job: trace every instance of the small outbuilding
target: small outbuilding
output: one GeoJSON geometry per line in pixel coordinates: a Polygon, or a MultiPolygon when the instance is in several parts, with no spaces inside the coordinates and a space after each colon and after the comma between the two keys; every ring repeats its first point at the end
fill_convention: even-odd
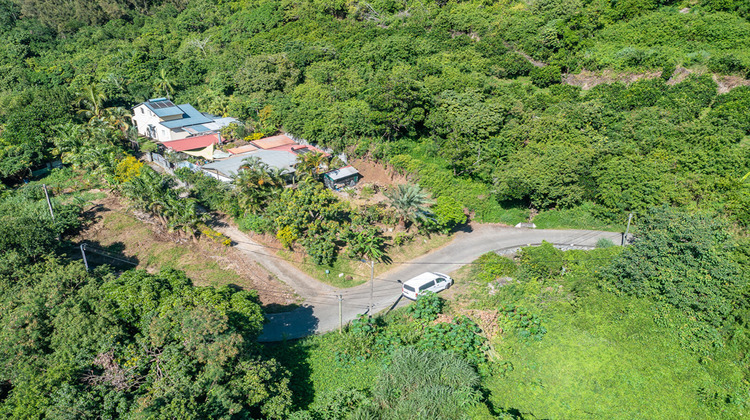
{"type": "Polygon", "coordinates": [[[324,183],[328,188],[336,190],[343,187],[353,186],[358,182],[362,175],[353,167],[350,165],[325,173],[323,177],[324,183]]]}

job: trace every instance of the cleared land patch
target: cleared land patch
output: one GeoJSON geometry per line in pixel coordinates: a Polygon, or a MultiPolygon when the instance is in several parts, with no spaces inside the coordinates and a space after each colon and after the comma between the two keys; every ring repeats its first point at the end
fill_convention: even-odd
{"type": "Polygon", "coordinates": [[[115,197],[109,196],[96,202],[89,212],[92,216],[91,222],[76,239],[124,258],[136,262],[138,268],[154,272],[167,267],[182,270],[199,286],[219,286],[228,284],[245,289],[257,290],[265,309],[270,312],[293,309],[301,299],[287,286],[283,284],[256,263],[247,260],[236,250],[206,238],[200,239],[196,242],[179,238],[175,235],[165,231],[163,227],[147,216],[131,212],[115,197]]]}

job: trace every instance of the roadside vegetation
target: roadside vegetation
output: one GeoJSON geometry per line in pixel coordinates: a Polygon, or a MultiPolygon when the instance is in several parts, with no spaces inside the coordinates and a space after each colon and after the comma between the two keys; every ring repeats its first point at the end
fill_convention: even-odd
{"type": "MultiPolygon", "coordinates": [[[[272,419],[533,418],[739,418],[748,415],[748,287],[750,203],[750,10],[743,0],[642,0],[635,2],[556,0],[344,1],[310,0],[168,1],[0,0],[0,416],[8,418],[268,418],[272,419]],[[116,264],[84,266],[76,239],[91,222],[90,202],[112,196],[177,242],[230,245],[216,225],[220,214],[232,217],[242,229],[273,237],[280,249],[342,286],[354,286],[360,279],[336,276],[355,265],[405,258],[430,236],[436,241],[470,221],[513,224],[533,220],[539,227],[621,229],[632,212],[635,241],[622,248],[604,241],[593,251],[562,251],[549,244],[524,248],[513,259],[489,253],[456,274],[456,287],[380,317],[358,317],[344,331],[269,346],[256,343],[265,319],[258,292],[226,283],[211,287],[174,269],[181,250],[146,257],[150,272],[116,264]],[[358,202],[326,189],[319,179],[324,170],[341,164],[317,154],[302,155],[291,186],[283,173],[250,159],[231,185],[183,168],[172,175],[157,172],[137,158],[157,145],[136,135],[128,110],[141,101],[161,96],[243,122],[221,133],[236,144],[284,131],[340,154],[381,164],[407,180],[384,191],[384,200],[358,202]],[[564,82],[569,75],[601,72],[622,74],[632,83],[601,83],[588,90],[564,82]],[[64,166],[40,178],[58,158],[64,166]]],[[[114,221],[124,230],[135,218],[114,221]]]]}
{"type": "Polygon", "coordinates": [[[747,414],[747,367],[746,293],[749,276],[739,268],[747,263],[749,244],[731,237],[725,223],[710,217],[660,208],[649,213],[645,232],[636,237],[632,246],[624,249],[602,242],[599,248],[589,251],[556,249],[550,244],[524,248],[513,258],[490,253],[455,273],[455,287],[440,296],[427,294],[408,307],[374,319],[363,317],[352,322],[341,335],[337,332],[269,347],[268,351],[291,369],[296,406],[305,409],[292,416],[299,419],[370,418],[398,418],[401,408],[410,407],[414,418],[684,418],[738,418],[747,414]],[[460,361],[471,367],[478,381],[440,384],[430,369],[451,369],[460,361]],[[384,399],[382,385],[386,381],[393,390],[402,379],[417,385],[407,392],[394,391],[384,399]],[[421,397],[432,401],[429,411],[418,412],[421,397]],[[638,286],[647,274],[652,288],[638,286]],[[675,251],[688,246],[692,252],[675,251]],[[446,400],[435,401],[436,393],[446,400]],[[458,394],[455,387],[467,387],[458,394]],[[461,406],[461,413],[450,410],[461,406]]]}

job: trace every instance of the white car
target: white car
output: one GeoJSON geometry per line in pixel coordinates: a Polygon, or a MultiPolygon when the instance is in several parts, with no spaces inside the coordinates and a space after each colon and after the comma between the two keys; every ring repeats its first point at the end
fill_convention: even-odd
{"type": "Polygon", "coordinates": [[[436,293],[449,288],[453,283],[453,279],[447,275],[441,273],[431,272],[426,272],[406,281],[402,285],[402,292],[403,296],[414,301],[418,298],[419,294],[429,290],[436,293]]]}

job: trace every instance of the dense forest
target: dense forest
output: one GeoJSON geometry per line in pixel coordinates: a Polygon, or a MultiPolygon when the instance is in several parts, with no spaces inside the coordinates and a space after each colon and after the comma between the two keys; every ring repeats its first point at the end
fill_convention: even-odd
{"type": "Polygon", "coordinates": [[[664,203],[722,212],[745,225],[748,221],[747,187],[741,180],[749,168],[745,138],[750,130],[746,111],[750,87],[741,86],[719,96],[713,75],[746,76],[750,68],[750,13],[744,1],[706,1],[683,12],[681,2],[645,1],[637,2],[540,1],[527,3],[485,2],[206,2],[73,2],[3,2],[0,92],[1,142],[0,175],[10,181],[60,152],[52,143],[66,123],[80,124],[88,118],[75,110],[81,95],[95,98],[101,107],[129,107],[150,97],[174,94],[175,101],[192,103],[203,111],[240,118],[252,132],[271,133],[280,129],[351,155],[367,155],[413,174],[436,196],[451,195],[485,221],[500,221],[531,209],[568,211],[570,219],[594,219],[622,224],[628,212],[639,214],[655,204],[664,203]],[[564,74],[602,70],[658,75],[629,84],[601,84],[588,91],[562,82],[564,74]]]}
{"type": "Polygon", "coordinates": [[[748,411],[748,352],[750,175],[750,4],[741,0],[523,0],[519,1],[123,0],[0,0],[0,385],[0,413],[7,418],[427,418],[737,418],[748,411]],[[511,224],[531,220],[541,227],[619,229],[633,212],[635,241],[623,249],[604,242],[594,251],[561,251],[548,244],[522,249],[514,259],[488,254],[456,275],[465,288],[451,301],[431,296],[389,316],[354,320],[345,332],[267,346],[256,343],[264,319],[257,292],[229,287],[196,287],[182,272],[166,269],[156,273],[101,267],[88,271],[76,256],[72,236],[88,222],[85,205],[89,188],[113,190],[133,208],[156,216],[169,230],[194,239],[205,216],[198,208],[227,212],[249,230],[272,232],[285,247],[299,241],[316,265],[331,264],[344,246],[349,258],[380,258],[386,245],[376,225],[386,218],[430,232],[446,232],[467,219],[511,224]],[[244,122],[243,138],[286,132],[341,153],[382,163],[424,189],[406,187],[394,193],[432,203],[433,219],[418,221],[420,213],[366,211],[358,214],[313,180],[286,189],[266,168],[247,168],[231,189],[209,178],[178,171],[176,179],[159,175],[130,156],[133,143],[148,144],[133,134],[128,110],[146,99],[162,96],[244,122]],[[35,182],[37,170],[60,158],[66,166],[35,182]],[[55,216],[50,218],[41,181],[55,190],[55,216]]]}

